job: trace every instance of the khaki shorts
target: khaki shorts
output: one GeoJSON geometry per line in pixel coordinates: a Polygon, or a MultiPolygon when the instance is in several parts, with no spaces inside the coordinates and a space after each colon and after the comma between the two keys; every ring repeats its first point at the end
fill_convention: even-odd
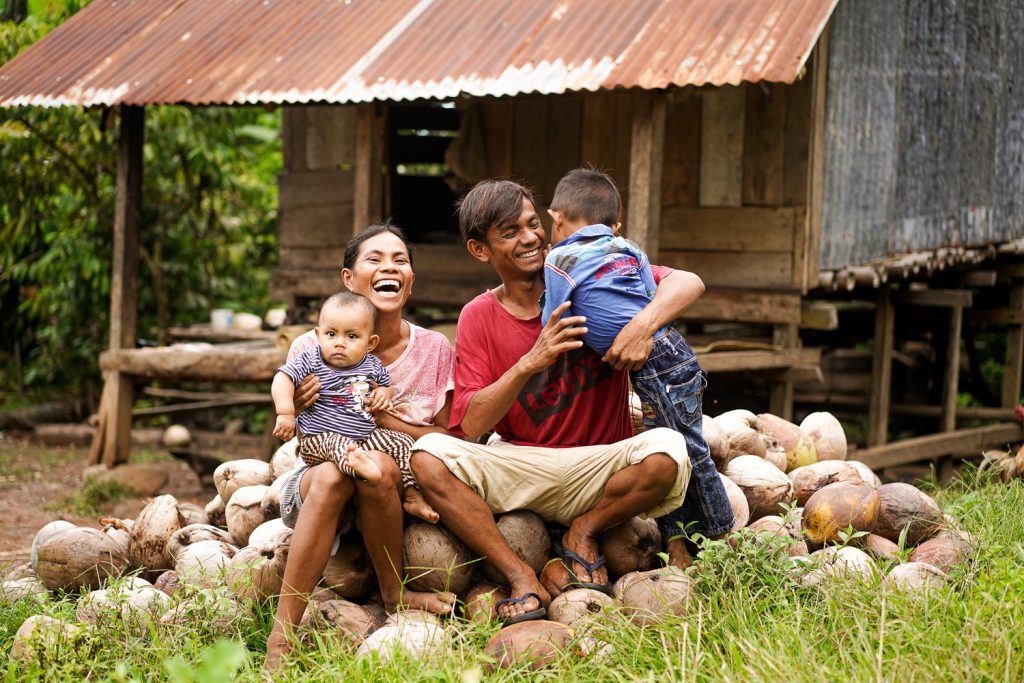
{"type": "Polygon", "coordinates": [[[534,511],[546,520],[569,526],[578,516],[592,509],[603,494],[607,482],[617,471],[640,462],[651,454],[667,454],[678,464],[675,481],[664,500],[641,517],[660,517],[678,508],[682,503],[690,477],[691,468],[683,436],[670,429],[656,428],[615,444],[567,448],[548,448],[513,445],[503,441],[482,445],[435,433],[424,436],[414,444],[413,449],[427,452],[444,462],[454,475],[478,494],[495,514],[521,509],[534,511]]]}

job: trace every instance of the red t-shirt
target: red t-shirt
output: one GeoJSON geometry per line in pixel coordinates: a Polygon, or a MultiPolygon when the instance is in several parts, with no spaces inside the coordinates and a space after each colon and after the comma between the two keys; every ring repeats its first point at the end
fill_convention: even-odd
{"type": "MultiPolygon", "coordinates": [[[[570,447],[613,443],[633,436],[627,398],[628,373],[614,370],[596,353],[585,346],[577,350],[563,354],[548,368],[530,378],[506,415],[493,428],[504,440],[514,444],[553,447],[570,447]]],[[[489,290],[476,297],[463,308],[459,318],[456,335],[455,387],[449,427],[453,433],[462,436],[460,425],[473,395],[496,381],[533,347],[542,329],[540,315],[528,320],[520,320],[509,313],[489,290]]],[[[653,270],[656,282],[672,270],[655,266],[653,270]]]]}

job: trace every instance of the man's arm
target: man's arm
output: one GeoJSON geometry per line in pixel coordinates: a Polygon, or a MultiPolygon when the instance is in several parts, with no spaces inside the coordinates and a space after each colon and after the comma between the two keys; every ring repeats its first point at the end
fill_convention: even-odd
{"type": "Polygon", "coordinates": [[[638,370],[643,366],[653,346],[653,335],[660,329],[674,320],[699,299],[705,289],[703,280],[692,272],[674,270],[668,275],[661,278],[652,301],[622,329],[603,358],[617,370],[638,370]]]}
{"type": "Polygon", "coordinates": [[[587,320],[582,316],[560,318],[572,303],[567,301],[554,310],[531,350],[505,372],[493,383],[476,391],[471,398],[459,426],[468,439],[474,441],[493,427],[507,414],[529,378],[547,368],[564,352],[579,348],[584,344],[580,338],[588,330],[580,326],[587,320]]]}

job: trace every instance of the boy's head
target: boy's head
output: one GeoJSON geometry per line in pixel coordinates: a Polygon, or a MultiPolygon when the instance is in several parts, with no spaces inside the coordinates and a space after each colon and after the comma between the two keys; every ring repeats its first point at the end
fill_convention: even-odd
{"type": "Polygon", "coordinates": [[[376,309],[369,300],[360,295],[349,292],[342,292],[333,295],[327,299],[321,307],[318,325],[315,330],[324,360],[329,366],[343,368],[358,364],[366,354],[372,352],[380,340],[378,335],[374,333],[376,320],[376,309]]]}
{"type": "Polygon", "coordinates": [[[526,187],[510,180],[486,180],[477,184],[457,204],[461,232],[470,253],[479,260],[491,264],[502,278],[509,277],[529,276],[543,270],[546,236],[544,228],[536,213],[533,195],[526,187]]]}
{"type": "Polygon", "coordinates": [[[560,242],[581,228],[591,225],[602,224],[611,227],[614,231],[618,232],[621,201],[619,190],[609,175],[596,169],[588,168],[580,168],[571,171],[564,176],[556,186],[549,211],[553,221],[552,242],[560,242]]]}

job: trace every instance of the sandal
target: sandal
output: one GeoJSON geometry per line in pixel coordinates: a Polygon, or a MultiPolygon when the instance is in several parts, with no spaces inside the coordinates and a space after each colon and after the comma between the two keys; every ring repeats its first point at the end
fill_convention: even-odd
{"type": "Polygon", "coordinates": [[[501,607],[508,605],[515,604],[523,605],[530,597],[535,598],[540,606],[540,608],[535,610],[503,619],[502,624],[503,627],[528,621],[543,619],[547,614],[546,610],[539,595],[533,592],[529,592],[519,597],[511,597],[498,600],[495,606],[495,611],[499,611],[501,607]]]}
{"type": "Polygon", "coordinates": [[[603,584],[591,581],[585,582],[580,580],[572,568],[572,561],[577,563],[591,573],[602,567],[606,562],[606,558],[602,555],[597,557],[595,561],[589,562],[573,551],[565,549],[560,542],[554,542],[553,551],[562,561],[572,581],[565,587],[570,588],[586,588],[599,591],[609,596],[613,595],[611,583],[603,584]]]}

